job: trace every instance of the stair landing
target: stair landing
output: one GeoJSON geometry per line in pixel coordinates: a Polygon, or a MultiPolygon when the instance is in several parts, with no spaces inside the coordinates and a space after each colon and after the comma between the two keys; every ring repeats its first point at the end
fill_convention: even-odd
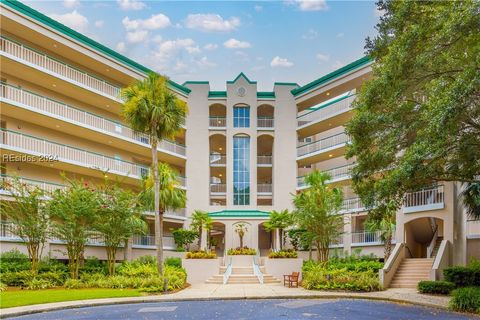
{"type": "MultiPolygon", "coordinates": [[[[253,271],[253,267],[232,267],[232,272],[228,280],[227,284],[260,284],[259,279],[255,276],[253,271]]],[[[206,280],[206,283],[215,284],[223,284],[223,274],[226,270],[227,267],[221,265],[218,275],[215,275],[210,278],[206,280]]],[[[265,267],[260,265],[260,269],[263,274],[264,284],[281,283],[281,281],[271,275],[265,273],[265,267]]]]}

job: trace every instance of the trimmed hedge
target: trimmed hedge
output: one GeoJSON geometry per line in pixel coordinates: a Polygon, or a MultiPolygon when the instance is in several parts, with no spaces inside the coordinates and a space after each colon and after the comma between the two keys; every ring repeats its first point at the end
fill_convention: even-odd
{"type": "Polygon", "coordinates": [[[268,257],[272,259],[291,258],[296,258],[298,257],[298,253],[296,251],[289,249],[285,250],[281,250],[276,252],[273,252],[273,251],[269,253],[268,257]]]}
{"type": "Polygon", "coordinates": [[[194,251],[192,252],[187,252],[186,257],[186,259],[215,259],[216,257],[216,253],[212,252],[198,251],[194,251]]]}
{"type": "Polygon", "coordinates": [[[417,286],[418,291],[422,293],[433,294],[440,294],[447,295],[452,291],[455,289],[455,284],[452,283],[447,281],[420,281],[417,286]]]}
{"type": "Polygon", "coordinates": [[[240,247],[236,248],[232,248],[228,250],[227,255],[256,255],[256,250],[252,248],[244,247],[240,247]]]}
{"type": "Polygon", "coordinates": [[[450,309],[456,311],[476,313],[480,313],[480,287],[466,287],[457,289],[452,292],[452,297],[449,304],[450,309]]]}
{"type": "Polygon", "coordinates": [[[451,267],[444,269],[444,274],[445,280],[454,283],[456,287],[476,286],[480,286],[480,268],[476,265],[468,266],[457,266],[451,267]]]}

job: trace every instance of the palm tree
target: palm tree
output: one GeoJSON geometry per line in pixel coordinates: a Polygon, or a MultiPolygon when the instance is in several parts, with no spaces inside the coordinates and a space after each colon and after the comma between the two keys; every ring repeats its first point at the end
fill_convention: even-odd
{"type": "Polygon", "coordinates": [[[161,206],[160,203],[161,184],[159,174],[159,167],[157,171],[158,157],[157,150],[158,142],[164,139],[173,139],[181,129],[185,122],[185,118],[188,111],[186,103],[178,98],[167,86],[168,78],[152,72],[148,74],[147,78],[135,81],[133,84],[122,90],[121,94],[125,101],[122,113],[126,121],[133,129],[144,133],[148,135],[150,140],[152,157],[151,172],[153,172],[154,190],[155,230],[155,242],[157,249],[157,255],[158,271],[163,273],[163,262],[162,231],[161,227],[162,223],[162,217],[159,210],[161,206]]]}
{"type": "Polygon", "coordinates": [[[278,230],[278,236],[280,240],[280,249],[284,248],[284,229],[292,225],[293,223],[293,218],[291,214],[290,214],[288,210],[278,211],[272,210],[270,214],[269,220],[264,223],[264,227],[266,231],[278,230]]]}
{"type": "Polygon", "coordinates": [[[480,182],[474,182],[468,183],[462,193],[463,201],[464,204],[467,209],[467,213],[470,218],[476,220],[480,219],[480,182]]]}
{"type": "Polygon", "coordinates": [[[396,213],[399,205],[396,201],[392,200],[383,205],[379,205],[376,209],[369,212],[367,220],[365,225],[367,230],[372,231],[370,232],[380,231],[380,239],[384,245],[384,261],[386,262],[391,254],[392,248],[392,242],[393,238],[396,228],[396,213]]]}
{"type": "Polygon", "coordinates": [[[158,166],[157,175],[159,178],[159,188],[155,187],[154,179],[152,173],[148,177],[144,177],[142,181],[143,186],[142,191],[140,194],[140,200],[145,207],[158,212],[159,217],[155,222],[155,236],[157,251],[157,267],[160,274],[163,274],[163,215],[168,209],[173,210],[185,207],[186,199],[186,194],[184,190],[178,188],[179,184],[177,174],[167,163],[159,163],[158,166]],[[156,206],[156,196],[158,193],[158,206],[156,206]],[[159,225],[157,230],[157,221],[159,225]]]}
{"type": "MultiPolygon", "coordinates": [[[[201,246],[202,242],[202,232],[204,229],[208,232],[211,230],[213,221],[212,220],[208,215],[208,213],[204,211],[200,210],[195,210],[192,216],[192,221],[191,228],[197,231],[198,233],[198,246],[199,250],[202,250],[201,246]]],[[[207,243],[208,241],[208,234],[207,236],[207,243]]]]}

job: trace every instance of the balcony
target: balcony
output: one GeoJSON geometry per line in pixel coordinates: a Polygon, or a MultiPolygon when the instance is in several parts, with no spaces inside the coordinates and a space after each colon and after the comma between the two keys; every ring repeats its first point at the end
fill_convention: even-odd
{"type": "Polygon", "coordinates": [[[216,154],[210,154],[210,166],[215,167],[225,167],[226,165],[226,155],[216,154]]]}
{"type": "Polygon", "coordinates": [[[105,96],[122,104],[120,97],[120,88],[94,76],[47,55],[39,52],[20,43],[2,36],[0,39],[0,50],[3,56],[7,57],[13,60],[20,60],[23,64],[28,65],[49,74],[66,81],[72,82],[76,85],[105,96]]]}
{"type": "Polygon", "coordinates": [[[273,130],[274,126],[274,118],[272,117],[258,117],[257,120],[257,129],[260,130],[273,130]]]}
{"type": "MultiPolygon", "coordinates": [[[[334,183],[342,181],[349,180],[351,177],[350,173],[351,169],[355,166],[355,163],[351,163],[353,164],[349,164],[331,169],[327,170],[323,170],[323,172],[329,173],[331,175],[332,179],[326,182],[329,183],[334,183]]],[[[308,186],[305,181],[303,176],[299,177],[297,177],[297,190],[300,190],[308,188],[308,186]]]]}
{"type": "Polygon", "coordinates": [[[423,189],[415,192],[407,193],[405,196],[403,203],[403,212],[406,213],[435,210],[442,209],[445,207],[444,200],[444,189],[443,185],[441,185],[423,189]]]}
{"type": "Polygon", "coordinates": [[[382,243],[381,237],[382,231],[368,232],[370,231],[360,231],[358,232],[352,232],[351,234],[352,246],[374,245],[381,245],[382,243]]]}
{"type": "Polygon", "coordinates": [[[271,167],[272,165],[272,156],[270,155],[258,155],[257,158],[257,166],[262,167],[271,167]]]}
{"type": "MultiPolygon", "coordinates": [[[[164,217],[166,218],[170,218],[184,220],[186,219],[186,210],[184,207],[183,209],[169,210],[168,210],[164,213],[164,217]]],[[[151,211],[145,211],[144,214],[148,216],[154,216],[155,214],[155,212],[151,211]]]]}
{"type": "Polygon", "coordinates": [[[54,157],[58,157],[59,161],[88,168],[119,175],[140,179],[143,175],[147,175],[149,171],[148,167],[119,159],[102,155],[73,147],[23,134],[3,129],[0,141],[2,148],[35,156],[41,156],[50,155],[54,157]]]}
{"type": "Polygon", "coordinates": [[[351,94],[330,102],[312,110],[312,108],[306,110],[299,113],[297,117],[297,132],[301,137],[310,136],[344,124],[350,117],[352,109],[351,105],[357,95],[351,94]]]}
{"type": "Polygon", "coordinates": [[[210,186],[210,195],[213,196],[225,196],[226,194],[226,184],[220,183],[211,183],[210,186]]]}
{"type": "Polygon", "coordinates": [[[467,239],[480,239],[480,220],[467,220],[466,225],[466,233],[467,239]]]}
{"type": "Polygon", "coordinates": [[[272,184],[270,183],[263,183],[261,184],[257,184],[257,194],[260,196],[271,196],[273,191],[272,190],[272,184]]]}
{"type": "MultiPolygon", "coordinates": [[[[137,132],[126,126],[118,122],[104,118],[52,99],[34,93],[26,90],[2,83],[0,86],[0,96],[4,102],[35,112],[38,112],[49,116],[94,130],[98,132],[104,133],[121,138],[128,141],[140,144],[145,147],[150,148],[149,136],[143,133],[137,132]]],[[[158,144],[158,150],[182,156],[186,156],[186,148],[182,145],[171,141],[163,140],[158,144]]]]}
{"type": "Polygon", "coordinates": [[[343,236],[345,235],[341,234],[337,239],[331,241],[330,246],[328,247],[333,248],[339,248],[344,246],[344,241],[343,236]]]}
{"type": "MultiPolygon", "coordinates": [[[[132,241],[132,248],[134,248],[155,249],[155,236],[153,235],[134,235],[132,241]]],[[[176,249],[176,247],[173,236],[163,236],[162,239],[163,245],[163,249],[172,250],[176,249]]]]}
{"type": "Polygon", "coordinates": [[[349,136],[343,132],[338,134],[337,134],[324,138],[320,140],[301,145],[297,149],[297,162],[301,165],[320,162],[331,158],[336,157],[342,156],[345,152],[345,145],[351,141],[349,136]]]}
{"type": "Polygon", "coordinates": [[[360,198],[356,197],[358,198],[354,198],[344,199],[342,204],[341,213],[359,212],[363,211],[367,210],[366,209],[362,202],[360,198]]]}
{"type": "MultiPolygon", "coordinates": [[[[65,185],[54,183],[37,180],[24,178],[19,177],[19,182],[34,187],[38,187],[43,190],[48,192],[52,192],[58,189],[62,189],[65,188],[65,185]]],[[[0,194],[9,194],[6,190],[8,185],[12,183],[14,181],[14,177],[13,176],[5,175],[1,174],[3,175],[0,175],[0,194]]]]}
{"type": "Polygon", "coordinates": [[[221,130],[225,130],[226,128],[226,117],[222,116],[210,116],[209,119],[209,128],[212,129],[221,130]]]}

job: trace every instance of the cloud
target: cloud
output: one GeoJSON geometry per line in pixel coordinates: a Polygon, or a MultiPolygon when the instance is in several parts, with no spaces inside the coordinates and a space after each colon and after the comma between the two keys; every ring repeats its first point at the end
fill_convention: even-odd
{"type": "Polygon", "coordinates": [[[250,42],[240,41],[236,39],[232,38],[224,42],[224,46],[229,49],[241,49],[250,48],[251,46],[250,42]]]}
{"type": "Polygon", "coordinates": [[[187,28],[194,29],[206,32],[229,32],[235,30],[240,24],[240,19],[236,17],[231,17],[230,19],[226,20],[218,14],[189,14],[185,21],[185,25],[187,28]]]}
{"type": "Polygon", "coordinates": [[[207,44],[203,47],[205,50],[212,51],[217,49],[219,47],[217,46],[219,45],[210,43],[208,44],[207,44]]]}
{"type": "Polygon", "coordinates": [[[255,72],[256,71],[260,71],[265,69],[266,67],[262,65],[260,66],[255,66],[250,69],[250,70],[255,72]]]}
{"type": "Polygon", "coordinates": [[[319,53],[316,56],[317,60],[321,62],[329,61],[330,57],[329,55],[326,55],[319,53]]]}
{"type": "Polygon", "coordinates": [[[128,16],[123,18],[122,23],[127,30],[136,30],[141,29],[152,30],[161,29],[171,26],[171,21],[166,15],[159,13],[160,14],[153,15],[147,19],[137,19],[131,20],[128,16]]]}
{"type": "Polygon", "coordinates": [[[255,4],[254,9],[256,12],[261,12],[263,9],[264,8],[260,5],[256,5],[255,4]]]}
{"type": "Polygon", "coordinates": [[[74,8],[79,6],[80,5],[80,1],[78,0],[63,0],[63,6],[67,8],[74,8]]]}
{"type": "Polygon", "coordinates": [[[135,0],[117,0],[117,2],[119,6],[122,10],[128,11],[133,10],[141,10],[145,8],[147,6],[143,2],[135,0]]]}
{"type": "Polygon", "coordinates": [[[121,53],[127,52],[126,51],[126,44],[123,42],[119,42],[118,44],[117,42],[116,49],[116,50],[120,52],[121,53]]]}
{"type": "Polygon", "coordinates": [[[204,68],[209,68],[217,66],[217,64],[209,61],[207,57],[205,56],[203,56],[203,57],[196,61],[196,63],[199,67],[204,68]]]}
{"type": "Polygon", "coordinates": [[[149,34],[149,32],[145,30],[136,30],[138,31],[128,32],[127,31],[126,38],[129,43],[137,43],[142,42],[146,40],[149,34]]]}
{"type": "Polygon", "coordinates": [[[277,56],[273,58],[270,64],[271,67],[293,67],[291,66],[295,65],[286,58],[282,58],[278,56],[277,56]]]}
{"type": "Polygon", "coordinates": [[[62,14],[63,15],[55,14],[50,15],[51,18],[75,30],[83,33],[86,32],[88,25],[88,19],[84,16],[79,13],[75,10],[70,13],[62,14]]]}
{"type": "Polygon", "coordinates": [[[318,37],[318,32],[312,28],[311,28],[307,31],[308,32],[300,37],[305,40],[309,40],[314,39],[318,37]]]}
{"type": "Polygon", "coordinates": [[[288,0],[284,2],[288,5],[293,5],[297,7],[300,11],[316,11],[327,10],[328,8],[326,1],[327,0],[288,0]]]}
{"type": "Polygon", "coordinates": [[[95,24],[95,27],[99,28],[103,27],[104,23],[104,21],[102,20],[96,20],[94,26],[95,24]]]}
{"type": "Polygon", "coordinates": [[[157,50],[157,57],[163,59],[167,59],[173,57],[181,51],[185,51],[190,54],[197,53],[201,52],[194,40],[188,38],[183,39],[169,40],[159,43],[157,50]]]}

